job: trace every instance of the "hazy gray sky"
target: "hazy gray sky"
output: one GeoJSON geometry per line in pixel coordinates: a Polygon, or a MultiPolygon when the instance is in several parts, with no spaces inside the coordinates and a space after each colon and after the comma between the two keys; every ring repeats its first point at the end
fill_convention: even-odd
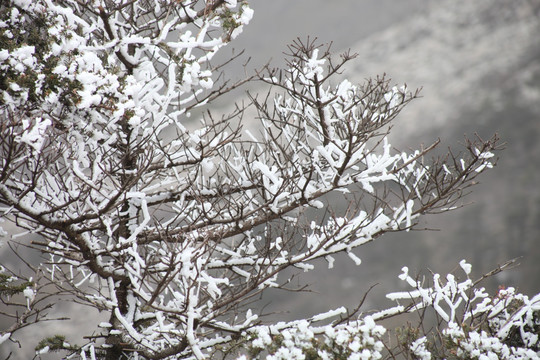
{"type": "Polygon", "coordinates": [[[307,36],[316,37],[323,42],[333,41],[335,51],[347,49],[366,36],[405,19],[423,10],[431,2],[424,0],[337,0],[333,1],[321,0],[251,0],[250,5],[255,11],[254,18],[240,37],[233,42],[232,46],[238,49],[246,49],[247,55],[252,57],[254,67],[263,64],[270,58],[279,61],[287,44],[298,37],[304,40],[307,36]]]}

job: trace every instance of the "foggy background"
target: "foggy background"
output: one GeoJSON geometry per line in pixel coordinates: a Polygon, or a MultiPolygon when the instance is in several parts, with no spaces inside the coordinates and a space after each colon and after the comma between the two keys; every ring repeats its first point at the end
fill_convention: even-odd
{"type": "MultiPolygon", "coordinates": [[[[499,276],[484,284],[493,293],[499,285],[513,286],[530,295],[540,291],[540,81],[540,0],[253,0],[249,3],[255,11],[253,20],[230,46],[252,58],[246,70],[254,70],[271,60],[272,65],[281,66],[286,45],[297,38],[317,37],[321,43],[332,42],[336,54],[349,48],[360,55],[345,68],[345,76],[355,83],[386,73],[395,84],[407,83],[410,89],[422,87],[421,97],[406,107],[396,121],[391,143],[401,150],[415,149],[441,138],[440,150],[450,147],[458,151],[464,134],[488,138],[496,132],[507,143],[495,168],[480,177],[481,182],[464,201],[472,204],[456,211],[422,219],[420,226],[439,230],[386,235],[354,252],[363,260],[358,267],[347,257],[338,258],[330,271],[322,260],[319,269],[301,276],[301,281],[309,283],[315,293],[293,294],[286,292],[273,292],[262,301],[269,304],[265,311],[279,313],[278,317],[294,319],[341,306],[355,307],[372,285],[378,284],[368,296],[363,310],[381,309],[392,305],[383,298],[387,292],[405,289],[398,279],[402,266],[409,266],[411,274],[435,272],[445,274],[455,269],[462,258],[473,264],[473,279],[511,258],[520,257],[521,266],[499,276]]],[[[96,316],[86,307],[85,313],[70,323],[48,324],[38,333],[29,329],[26,333],[33,347],[14,353],[11,359],[29,359],[39,338],[56,333],[73,334],[86,322],[85,316],[96,316]]],[[[241,66],[234,67],[226,74],[239,78],[243,75],[241,66]]],[[[59,310],[65,310],[69,303],[63,303],[59,310]]],[[[221,55],[226,57],[227,47],[221,55]]]]}

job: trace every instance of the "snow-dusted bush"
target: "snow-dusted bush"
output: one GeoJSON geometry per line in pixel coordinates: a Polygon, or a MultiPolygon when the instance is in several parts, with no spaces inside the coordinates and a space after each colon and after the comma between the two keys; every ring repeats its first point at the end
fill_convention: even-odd
{"type": "MultiPolygon", "coordinates": [[[[407,310],[422,312],[422,320],[417,328],[408,327],[404,328],[408,337],[401,345],[406,348],[405,352],[413,358],[426,359],[479,359],[483,360],[500,359],[540,359],[540,293],[531,299],[527,296],[516,292],[514,288],[500,288],[496,296],[490,296],[478,285],[480,281],[473,282],[469,277],[471,265],[462,260],[460,265],[467,278],[461,282],[452,274],[447,275],[446,281],[442,281],[439,274],[434,274],[431,287],[424,288],[421,282],[410,277],[406,267],[400,278],[408,283],[414,290],[406,292],[388,294],[387,297],[394,300],[414,300],[407,310]],[[427,309],[432,309],[437,319],[436,328],[422,335],[418,329],[425,326],[423,319],[427,309]]],[[[403,307],[399,306],[393,309],[401,311],[403,307]]],[[[500,266],[496,272],[503,270],[500,266]]]]}
{"type": "MultiPolygon", "coordinates": [[[[253,77],[234,83],[216,73],[219,66],[213,59],[217,51],[239,35],[254,13],[244,1],[112,0],[8,0],[0,3],[0,218],[18,225],[9,231],[0,230],[5,242],[30,246],[46,254],[41,265],[26,264],[35,272],[30,279],[13,270],[2,269],[2,299],[8,306],[2,314],[14,321],[0,333],[0,344],[15,340],[20,329],[44,321],[58,296],[106,313],[109,321],[98,319],[85,325],[85,344],[74,345],[62,334],[45,334],[36,351],[63,351],[67,357],[156,359],[205,358],[219,353],[258,357],[377,359],[384,356],[383,328],[374,321],[413,308],[393,309],[370,317],[342,309],[291,323],[275,324],[247,307],[252,299],[269,288],[287,288],[287,281],[279,276],[288,268],[312,271],[315,259],[326,259],[331,268],[336,253],[345,253],[359,265],[356,249],[386,233],[413,229],[422,214],[443,212],[458,206],[463,193],[480,173],[491,167],[498,139],[467,141],[464,153],[426,160],[434,145],[410,153],[394,151],[386,138],[392,121],[416,94],[380,76],[359,85],[333,79],[355,54],[346,53],[336,60],[327,49],[309,41],[292,43],[286,69],[261,69],[253,77]],[[212,112],[212,101],[249,80],[258,80],[270,87],[266,95],[249,94],[251,113],[239,104],[228,115],[212,112]],[[331,208],[326,196],[339,197],[340,207],[331,208]],[[252,115],[256,126],[243,127],[243,117],[252,115]],[[307,209],[322,209],[319,216],[308,215],[307,209]]],[[[435,295],[450,296],[454,290],[450,277],[447,284],[412,293],[422,306],[440,306],[435,295]]],[[[463,337],[479,348],[469,334],[451,326],[455,308],[446,313],[448,326],[445,336],[456,343],[455,351],[469,352],[463,337]]],[[[500,334],[534,334],[535,320],[500,328],[500,334]]],[[[415,338],[411,351],[426,359],[429,341],[415,338]]],[[[533,348],[534,336],[521,335],[522,346],[509,344],[508,350],[533,348]]],[[[489,343],[484,351],[508,351],[489,343]]],[[[534,315],[518,312],[525,320],[534,315]]],[[[458,285],[460,292],[470,285],[458,285]]]]}
{"type": "MultiPolygon", "coordinates": [[[[321,326],[317,327],[311,326],[312,321],[301,321],[288,324],[280,323],[273,325],[256,327],[249,330],[249,342],[250,358],[257,359],[261,358],[270,360],[289,359],[381,359],[384,346],[382,337],[386,331],[384,327],[377,325],[371,317],[367,316],[360,320],[345,324],[321,326]]],[[[246,356],[242,354],[241,358],[246,356]]]]}

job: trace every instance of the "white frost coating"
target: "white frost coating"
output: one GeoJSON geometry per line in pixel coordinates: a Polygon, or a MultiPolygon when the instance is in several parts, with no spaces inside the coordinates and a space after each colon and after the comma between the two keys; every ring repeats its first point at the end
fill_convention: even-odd
{"type": "Polygon", "coordinates": [[[309,203],[309,205],[317,209],[321,209],[324,208],[324,203],[322,201],[316,200],[311,200],[309,203]]]}
{"type": "Polygon", "coordinates": [[[403,204],[395,210],[395,214],[396,222],[398,225],[404,222],[405,222],[406,230],[409,231],[412,225],[412,219],[416,216],[413,216],[413,212],[414,200],[409,200],[404,204],[403,204]]]}
{"type": "Polygon", "coordinates": [[[312,322],[316,322],[324,320],[343,314],[347,312],[347,310],[345,307],[341,307],[334,310],[329,311],[312,317],[312,322]]]}
{"type": "MultiPolygon", "coordinates": [[[[497,333],[498,337],[503,338],[507,336],[514,326],[519,326],[521,331],[524,332],[524,327],[528,325],[532,324],[533,318],[534,317],[533,313],[540,311],[540,294],[536,294],[530,301],[526,296],[521,299],[524,303],[521,307],[512,317],[514,321],[508,322],[503,326],[501,328],[497,333]]],[[[527,346],[531,346],[539,341],[538,334],[531,334],[523,338],[528,342],[527,346]]]]}
{"type": "Polygon", "coordinates": [[[433,279],[433,288],[423,288],[420,281],[416,281],[407,274],[408,269],[404,268],[404,272],[399,278],[404,281],[417,290],[406,292],[398,292],[387,294],[387,298],[392,300],[405,299],[411,299],[420,298],[421,302],[417,308],[428,306],[432,306],[441,318],[448,323],[455,321],[457,314],[457,309],[461,306],[463,299],[468,300],[466,293],[465,295],[466,290],[472,287],[472,282],[468,279],[458,284],[454,278],[450,273],[447,277],[447,282],[444,284],[441,283],[439,274],[434,274],[433,279]],[[444,310],[443,306],[448,308],[448,310],[444,310]]]}
{"type": "MultiPolygon", "coordinates": [[[[252,343],[255,348],[265,350],[272,349],[270,353],[264,358],[268,360],[283,359],[304,359],[306,353],[316,353],[323,359],[331,359],[344,356],[349,359],[381,359],[384,346],[382,338],[386,331],[382,326],[376,325],[371,317],[367,316],[361,321],[351,321],[346,324],[331,326],[313,327],[308,321],[302,320],[269,327],[257,327],[250,330],[250,335],[255,338],[252,343]],[[324,350],[318,349],[316,335],[320,336],[322,343],[331,347],[331,354],[324,350]],[[271,335],[277,335],[278,333],[283,340],[278,343],[274,342],[271,335]]],[[[256,357],[253,359],[263,359],[263,357],[256,357]]]]}
{"type": "Polygon", "coordinates": [[[242,12],[239,20],[241,24],[246,25],[252,20],[254,14],[254,10],[246,6],[243,6],[242,8],[242,12]]]}
{"type": "Polygon", "coordinates": [[[361,265],[362,262],[360,258],[355,255],[352,251],[348,251],[350,252],[347,252],[347,255],[354,261],[357,266],[361,265]]]}
{"type": "Polygon", "coordinates": [[[265,164],[259,161],[254,161],[252,165],[253,169],[256,170],[260,170],[263,174],[266,177],[274,184],[280,184],[280,180],[278,176],[277,175],[277,169],[274,167],[271,169],[265,164]]]}
{"type": "Polygon", "coordinates": [[[142,335],[136,331],[132,324],[122,315],[119,308],[115,308],[114,311],[115,316],[120,322],[129,335],[130,336],[136,341],[139,342],[143,339],[142,335]]]}
{"type": "Polygon", "coordinates": [[[411,343],[410,347],[409,347],[412,352],[417,358],[419,360],[431,360],[432,356],[431,352],[426,348],[427,339],[424,335],[424,337],[420,337],[420,338],[411,343]]]}
{"type": "Polygon", "coordinates": [[[48,346],[46,346],[42,348],[38,350],[40,351],[37,351],[37,354],[41,355],[42,354],[47,354],[49,352],[50,348],[50,346],[46,345],[48,346]]]}
{"type": "Polygon", "coordinates": [[[466,275],[470,275],[472,268],[471,264],[467,263],[466,260],[461,260],[459,264],[461,268],[462,268],[466,275]]]}
{"type": "Polygon", "coordinates": [[[353,85],[349,80],[345,79],[339,84],[336,91],[336,95],[342,98],[350,98],[350,97],[356,90],[356,86],[353,85]]]}
{"type": "Polygon", "coordinates": [[[26,299],[27,305],[27,309],[30,309],[30,306],[33,302],[35,298],[36,294],[35,290],[29,287],[27,287],[23,290],[23,294],[26,299]]]}
{"type": "Polygon", "coordinates": [[[371,315],[371,317],[375,320],[382,319],[390,316],[399,314],[404,312],[405,311],[405,307],[401,305],[399,305],[394,307],[377,312],[371,315]]]}
{"type": "Polygon", "coordinates": [[[327,260],[328,264],[328,269],[332,269],[334,266],[335,258],[329,255],[328,255],[324,258],[327,260]]]}
{"type": "Polygon", "coordinates": [[[200,360],[206,358],[202,352],[198,344],[198,341],[195,335],[194,324],[194,320],[198,317],[195,311],[194,303],[196,302],[198,297],[195,289],[190,289],[190,301],[188,302],[187,317],[187,322],[186,337],[189,343],[194,355],[196,359],[200,360]]]}
{"type": "Polygon", "coordinates": [[[243,29],[244,26],[248,24],[252,20],[254,13],[254,11],[250,8],[249,7],[244,5],[241,9],[239,15],[235,15],[235,19],[239,25],[240,26],[235,27],[231,33],[231,39],[235,39],[238,35],[242,33],[243,29]]]}
{"type": "Polygon", "coordinates": [[[407,90],[406,85],[402,86],[398,89],[398,88],[394,86],[391,91],[385,94],[384,97],[385,100],[388,104],[389,109],[391,110],[402,104],[404,100],[407,90]]]}
{"type": "Polygon", "coordinates": [[[0,345],[6,341],[10,338],[11,334],[12,333],[8,332],[6,333],[5,333],[1,335],[0,336],[0,345]]]}
{"type": "Polygon", "coordinates": [[[318,58],[319,50],[314,48],[311,58],[307,59],[306,64],[303,70],[303,75],[306,79],[313,80],[316,76],[321,77],[324,71],[322,67],[327,60],[318,58]]]}
{"type": "Polygon", "coordinates": [[[24,131],[21,135],[16,138],[17,141],[27,144],[33,148],[35,153],[39,153],[41,150],[45,140],[46,140],[45,134],[47,129],[52,123],[50,119],[43,119],[39,117],[34,120],[34,124],[31,124],[29,120],[23,119],[22,122],[24,131]]]}

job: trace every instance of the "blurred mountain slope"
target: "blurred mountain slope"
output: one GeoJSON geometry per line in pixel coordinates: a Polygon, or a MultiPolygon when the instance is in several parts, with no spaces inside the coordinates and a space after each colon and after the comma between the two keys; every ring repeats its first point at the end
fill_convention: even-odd
{"type": "Polygon", "coordinates": [[[515,85],[526,80],[518,75],[526,73],[539,63],[540,47],[540,1],[488,0],[468,1],[464,0],[428,2],[429,8],[425,13],[398,24],[352,46],[352,50],[360,54],[360,59],[356,63],[351,75],[359,80],[376,74],[387,73],[397,83],[405,82],[411,87],[422,87],[423,99],[410,106],[400,119],[405,122],[410,132],[417,132],[419,126],[423,128],[456,127],[455,121],[460,121],[462,111],[476,108],[485,102],[499,100],[508,87],[511,78],[515,85]]]}

